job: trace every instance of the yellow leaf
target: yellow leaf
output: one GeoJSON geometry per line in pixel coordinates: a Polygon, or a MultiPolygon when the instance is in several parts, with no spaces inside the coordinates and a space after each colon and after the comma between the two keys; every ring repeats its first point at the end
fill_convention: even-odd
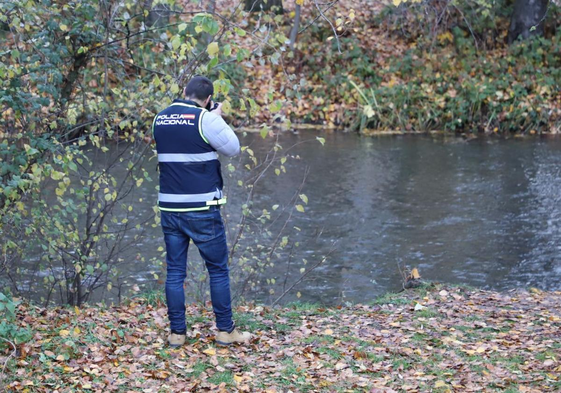
{"type": "Polygon", "coordinates": [[[411,277],[414,279],[420,279],[421,277],[419,273],[417,268],[413,268],[411,272],[411,277]]]}
{"type": "Polygon", "coordinates": [[[208,51],[209,56],[214,57],[219,51],[219,47],[217,42],[213,42],[209,44],[207,48],[207,53],[208,51]]]}
{"type": "Polygon", "coordinates": [[[447,383],[441,380],[439,380],[434,384],[435,388],[447,387],[449,385],[445,384],[447,383]]]}
{"type": "Polygon", "coordinates": [[[305,210],[303,206],[299,204],[300,205],[296,205],[296,210],[300,212],[304,212],[305,210]]]}
{"type": "Polygon", "coordinates": [[[375,112],[371,105],[365,105],[363,109],[363,113],[369,118],[373,117],[375,114],[375,112]]]}
{"type": "Polygon", "coordinates": [[[243,377],[242,376],[234,375],[234,377],[233,378],[236,383],[241,383],[243,381],[243,377]]]}
{"type": "Polygon", "coordinates": [[[440,42],[443,43],[446,41],[453,42],[453,38],[452,34],[448,31],[445,31],[447,32],[441,34],[437,37],[440,42]]]}
{"type": "Polygon", "coordinates": [[[60,330],[59,333],[60,336],[63,337],[67,337],[70,333],[70,331],[68,330],[60,330]]]}
{"type": "Polygon", "coordinates": [[[305,0],[296,0],[296,4],[301,6],[302,4],[303,6],[304,1],[305,0]]]}
{"type": "Polygon", "coordinates": [[[226,100],[222,102],[222,107],[221,109],[223,113],[228,114],[230,113],[231,109],[231,105],[229,101],[227,100],[226,100]]]}
{"type": "Polygon", "coordinates": [[[332,329],[326,329],[323,333],[323,334],[328,335],[333,335],[333,333],[334,333],[332,329]]]}
{"type": "Polygon", "coordinates": [[[52,179],[55,180],[59,180],[63,178],[64,177],[64,173],[63,172],[53,171],[52,170],[51,175],[52,179]]]}
{"type": "Polygon", "coordinates": [[[216,354],[216,349],[214,348],[209,348],[205,350],[202,352],[208,355],[211,356],[217,355],[216,354]]]}
{"type": "Polygon", "coordinates": [[[64,24],[60,24],[59,27],[61,30],[62,31],[67,31],[69,30],[68,26],[64,24]]]}
{"type": "Polygon", "coordinates": [[[75,335],[79,335],[81,332],[81,331],[79,327],[75,327],[73,331],[74,336],[75,335]]]}
{"type": "Polygon", "coordinates": [[[402,0],[392,0],[393,5],[397,7],[398,6],[402,3],[402,0]]]}

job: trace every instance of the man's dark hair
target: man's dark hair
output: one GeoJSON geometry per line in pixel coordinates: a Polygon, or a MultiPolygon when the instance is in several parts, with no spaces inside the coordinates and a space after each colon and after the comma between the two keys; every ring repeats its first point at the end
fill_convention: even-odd
{"type": "Polygon", "coordinates": [[[190,97],[200,100],[205,100],[209,95],[213,95],[214,91],[213,84],[209,79],[203,76],[198,75],[192,78],[188,83],[185,89],[185,95],[188,99],[190,97]]]}

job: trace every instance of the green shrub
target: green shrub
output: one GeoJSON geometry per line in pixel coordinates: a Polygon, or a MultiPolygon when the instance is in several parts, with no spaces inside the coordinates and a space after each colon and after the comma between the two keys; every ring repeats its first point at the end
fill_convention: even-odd
{"type": "Polygon", "coordinates": [[[0,348],[7,345],[6,340],[17,345],[27,341],[31,338],[31,330],[17,326],[16,321],[16,308],[20,302],[13,299],[0,292],[0,337],[4,340],[0,340],[0,348]]]}

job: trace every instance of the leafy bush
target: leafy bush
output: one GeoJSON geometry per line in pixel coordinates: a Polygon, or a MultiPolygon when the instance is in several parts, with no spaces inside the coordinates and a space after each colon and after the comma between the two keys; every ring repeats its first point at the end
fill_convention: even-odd
{"type": "Polygon", "coordinates": [[[3,340],[6,340],[16,345],[28,341],[32,335],[30,330],[25,328],[20,327],[15,323],[16,319],[16,309],[19,303],[19,302],[5,295],[4,293],[0,292],[0,338],[5,339],[0,341],[0,348],[5,346],[8,344],[3,340]]]}
{"type": "MultiPolygon", "coordinates": [[[[286,40],[283,33],[270,29],[272,16],[263,15],[264,29],[248,34],[247,30],[209,13],[200,12],[200,4],[179,1],[131,2],[34,2],[15,0],[0,3],[0,23],[7,26],[6,45],[0,53],[0,235],[4,241],[0,247],[4,259],[0,264],[0,282],[19,296],[39,298],[45,304],[55,301],[78,306],[98,295],[98,299],[109,295],[119,298],[130,287],[123,266],[137,260],[155,268],[163,265],[163,254],[148,263],[139,245],[146,241],[146,228],[160,224],[155,210],[140,211],[136,202],[144,199],[138,189],[152,181],[146,168],[155,164],[149,137],[153,116],[179,96],[187,80],[194,74],[205,74],[215,78],[215,93],[224,102],[223,111],[235,108],[251,117],[263,106],[278,114],[283,104],[273,89],[267,90],[264,104],[259,106],[252,97],[240,98],[246,73],[241,65],[253,67],[279,63],[286,40]],[[275,39],[264,46],[263,38],[252,41],[258,34],[275,39]]],[[[280,171],[287,158],[275,152],[282,147],[275,145],[274,160],[268,156],[267,166],[280,171]],[[271,165],[282,161],[280,169],[271,165]]],[[[266,214],[254,209],[249,198],[243,214],[259,217],[266,214]]],[[[242,281],[253,284],[262,278],[251,270],[251,278],[242,281]]],[[[248,166],[250,170],[259,164],[252,153],[248,166]]],[[[264,127],[262,137],[274,136],[264,127]]],[[[236,253],[241,260],[244,249],[240,246],[236,253]]],[[[273,243],[270,253],[281,247],[273,243]]],[[[149,271],[155,279],[160,278],[155,271],[149,271]]]]}

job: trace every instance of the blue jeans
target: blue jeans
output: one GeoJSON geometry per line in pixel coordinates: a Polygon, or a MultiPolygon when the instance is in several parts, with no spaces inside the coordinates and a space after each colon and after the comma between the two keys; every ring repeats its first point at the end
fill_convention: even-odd
{"type": "Polygon", "coordinates": [[[212,304],[216,319],[216,327],[222,331],[231,331],[234,326],[232,318],[229,271],[228,264],[228,252],[224,227],[218,206],[211,206],[210,210],[178,213],[161,211],[161,221],[167,253],[166,259],[167,267],[167,275],[165,287],[169,318],[172,332],[181,333],[186,331],[184,282],[186,278],[188,249],[190,240],[192,239],[206,265],[210,278],[210,288],[212,304]]]}

